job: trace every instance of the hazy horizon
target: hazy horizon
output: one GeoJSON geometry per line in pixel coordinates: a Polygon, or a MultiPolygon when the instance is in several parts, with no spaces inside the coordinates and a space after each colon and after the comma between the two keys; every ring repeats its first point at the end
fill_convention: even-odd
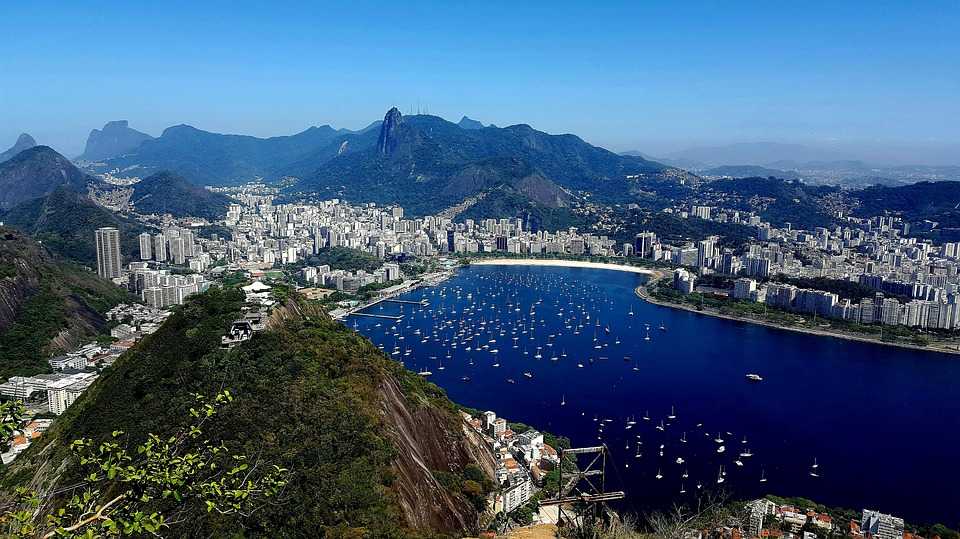
{"type": "Polygon", "coordinates": [[[389,106],[429,112],[455,122],[463,115],[500,126],[523,123],[550,133],[572,133],[607,149],[665,157],[688,148],[763,141],[804,145],[879,164],[960,164],[960,41],[952,34],[960,22],[960,3],[930,2],[919,5],[881,5],[863,2],[785,6],[751,3],[728,5],[700,2],[675,7],[614,2],[598,6],[559,3],[518,5],[492,3],[466,8],[441,5],[271,5],[269,11],[252,3],[166,3],[155,8],[102,1],[95,6],[63,6],[42,12],[25,5],[8,5],[0,25],[3,34],[17,37],[0,60],[0,152],[23,131],[72,158],[82,152],[88,132],[111,120],[127,119],[132,127],[157,137],[166,127],[184,123],[209,131],[266,137],[293,134],[316,124],[357,130],[382,117],[389,106]]]}

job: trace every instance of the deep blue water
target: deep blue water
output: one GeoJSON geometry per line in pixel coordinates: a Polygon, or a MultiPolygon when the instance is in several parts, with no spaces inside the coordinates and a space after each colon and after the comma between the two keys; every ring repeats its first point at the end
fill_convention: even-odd
{"type": "Polygon", "coordinates": [[[438,286],[409,292],[400,299],[430,301],[428,307],[384,303],[368,312],[405,315],[402,322],[356,317],[347,321],[411,370],[431,370],[430,380],[444,388],[453,401],[570,438],[575,446],[596,445],[600,439],[612,450],[607,487],[626,490],[625,508],[640,512],[682,501],[692,502],[699,490],[724,488],[740,499],[768,493],[807,497],[830,505],[883,510],[916,522],[960,523],[960,363],[953,357],[783,331],[650,305],[634,297],[640,276],[615,271],[571,268],[472,266],[438,286]],[[747,382],[746,372],[763,375],[762,383],[747,382]],[[754,454],[734,464],[746,447],[754,454]],[[726,473],[722,486],[717,481],[721,464],[726,473]],[[639,435],[641,458],[636,456],[639,435]]]}

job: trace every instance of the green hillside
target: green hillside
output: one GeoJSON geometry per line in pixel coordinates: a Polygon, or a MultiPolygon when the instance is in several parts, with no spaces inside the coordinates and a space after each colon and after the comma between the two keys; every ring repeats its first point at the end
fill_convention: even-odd
{"type": "Polygon", "coordinates": [[[67,344],[75,344],[95,336],[105,328],[104,313],[115,305],[129,299],[125,290],[76,265],[56,259],[30,239],[9,229],[0,229],[0,340],[0,380],[15,375],[27,375],[50,369],[45,359],[67,344]]]}
{"type": "Polygon", "coordinates": [[[64,471],[44,486],[69,485],[84,473],[68,455],[67,444],[76,438],[108,439],[116,429],[124,430],[124,440],[142,440],[149,432],[165,436],[176,428],[195,401],[193,392],[211,395],[228,388],[236,400],[220,411],[216,425],[204,431],[204,437],[222,441],[230,450],[255,457],[261,465],[278,465],[290,470],[289,481],[280,497],[250,515],[221,515],[198,506],[178,506],[169,500],[152,503],[146,510],[178,515],[165,536],[236,536],[242,528],[244,536],[302,536],[305,531],[316,537],[399,537],[460,534],[477,524],[474,497],[482,495],[469,484],[467,477],[476,477],[484,463],[475,457],[477,445],[461,427],[456,412],[441,390],[385,358],[371,343],[308,305],[291,302],[272,317],[271,327],[234,350],[219,349],[220,337],[243,308],[243,295],[235,290],[214,289],[192,298],[157,331],[119,359],[55,424],[49,434],[18,459],[4,479],[7,486],[35,477],[49,477],[47,472],[65,463],[64,471]],[[444,477],[443,486],[433,474],[444,477]]]}

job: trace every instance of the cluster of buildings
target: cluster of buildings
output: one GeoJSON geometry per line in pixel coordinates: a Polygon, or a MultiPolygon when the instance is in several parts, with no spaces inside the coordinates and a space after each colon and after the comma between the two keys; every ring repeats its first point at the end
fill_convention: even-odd
{"type": "Polygon", "coordinates": [[[741,250],[721,247],[720,237],[715,236],[678,246],[663,244],[652,231],[637,234],[633,243],[623,245],[623,253],[682,266],[683,271],[674,273],[674,287],[684,293],[694,292],[698,276],[710,273],[740,276],[729,293],[735,299],[762,302],[779,308],[866,324],[904,325],[923,328],[960,329],[960,243],[935,244],[909,236],[910,224],[894,217],[876,217],[869,219],[846,218],[845,224],[829,228],[819,227],[812,230],[794,229],[788,224],[776,228],[753,214],[694,205],[690,210],[671,212],[682,217],[737,223],[754,227],[757,236],[741,250]],[[823,278],[852,282],[875,291],[876,295],[855,303],[832,292],[767,281],[779,275],[797,278],[823,278]]]}
{"type": "Polygon", "coordinates": [[[860,520],[852,519],[845,522],[836,522],[830,515],[811,509],[788,504],[780,504],[768,499],[760,499],[747,503],[749,522],[746,532],[751,537],[782,539],[813,539],[820,536],[841,534],[852,539],[923,539],[906,531],[903,519],[873,510],[863,509],[860,520]]]}
{"type": "Polygon", "coordinates": [[[122,267],[122,254],[120,249],[119,230],[113,227],[106,227],[95,230],[98,275],[125,286],[148,305],[156,309],[182,304],[185,298],[192,294],[205,291],[210,285],[202,274],[209,268],[213,259],[210,253],[206,252],[190,230],[170,227],[155,235],[145,232],[139,235],[140,261],[131,262],[126,270],[122,267]],[[192,273],[185,273],[171,266],[187,266],[192,273]]]}
{"type": "Polygon", "coordinates": [[[398,263],[386,263],[372,272],[361,270],[354,272],[332,268],[328,265],[310,266],[305,267],[300,271],[305,282],[318,286],[341,291],[354,292],[363,287],[372,284],[383,284],[402,279],[403,275],[398,263]]]}
{"type": "MultiPolygon", "coordinates": [[[[107,318],[116,324],[111,330],[111,334],[116,340],[109,344],[89,343],[67,353],[49,358],[50,373],[40,373],[29,376],[13,376],[0,385],[0,398],[22,400],[30,413],[61,415],[98,377],[101,369],[112,364],[119,356],[130,348],[141,338],[156,331],[170,313],[149,308],[142,305],[122,304],[108,311],[107,318]]],[[[2,456],[4,464],[11,461],[41,435],[51,420],[34,419],[27,422],[24,432],[14,438],[10,450],[2,456]]]]}
{"type": "MultiPolygon", "coordinates": [[[[878,292],[871,298],[863,298],[857,304],[848,299],[841,299],[836,293],[819,290],[802,288],[789,284],[775,282],[760,284],[749,278],[740,278],[735,281],[731,296],[736,299],[766,303],[778,308],[863,324],[902,325],[912,327],[938,329],[960,329],[960,296],[955,293],[936,299],[912,299],[903,303],[898,298],[886,297],[883,292],[878,292]]],[[[693,292],[685,289],[685,293],[693,292]]]]}
{"type": "Polygon", "coordinates": [[[463,417],[483,438],[488,447],[492,452],[497,465],[496,478],[499,486],[494,503],[494,513],[509,513],[527,504],[533,496],[543,486],[547,472],[559,466],[559,457],[555,449],[544,442],[542,433],[531,429],[519,434],[510,429],[506,420],[498,417],[491,411],[487,411],[476,418],[464,412],[463,417]]]}
{"type": "MultiPolygon", "coordinates": [[[[413,219],[405,218],[402,207],[381,207],[374,204],[350,204],[336,199],[309,204],[273,204],[273,193],[254,184],[243,188],[235,188],[230,192],[239,202],[230,206],[225,223],[232,233],[233,238],[220,244],[227,261],[247,269],[272,267],[276,264],[307,263],[312,255],[331,247],[347,247],[360,250],[381,258],[401,261],[413,257],[424,257],[454,253],[498,252],[520,254],[617,255],[616,241],[606,237],[578,232],[574,229],[556,232],[526,230],[521,219],[490,219],[475,221],[469,218],[460,224],[445,216],[427,216],[413,219]]],[[[349,284],[371,279],[370,275],[342,274],[343,279],[349,284]]],[[[316,278],[312,272],[303,277],[320,279],[324,272],[322,268],[317,268],[316,278]]],[[[341,277],[334,273],[329,279],[335,280],[341,277]]]]}
{"type": "Polygon", "coordinates": [[[127,286],[130,292],[141,298],[148,306],[159,309],[183,303],[188,296],[205,291],[209,288],[210,282],[200,273],[174,273],[168,268],[151,268],[148,262],[131,262],[129,268],[127,286]]]}
{"type": "Polygon", "coordinates": [[[154,261],[160,263],[167,263],[179,266],[186,266],[193,271],[201,273],[209,267],[213,260],[210,254],[204,251],[191,230],[179,227],[166,227],[162,232],[155,234],[144,232],[139,235],[139,257],[141,261],[154,261]]]}

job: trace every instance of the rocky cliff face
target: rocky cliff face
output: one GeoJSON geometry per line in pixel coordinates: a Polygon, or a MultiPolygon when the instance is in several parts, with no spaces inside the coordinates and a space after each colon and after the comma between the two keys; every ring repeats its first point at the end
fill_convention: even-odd
{"type": "Polygon", "coordinates": [[[0,163],[9,160],[21,152],[37,145],[36,141],[29,134],[23,133],[18,138],[16,142],[12,147],[0,154],[0,163]]]}
{"type": "Polygon", "coordinates": [[[97,161],[119,156],[135,150],[144,141],[154,139],[151,136],[130,128],[127,120],[120,120],[106,123],[102,130],[93,129],[87,139],[85,150],[80,159],[91,161],[97,161]]]}
{"type": "Polygon", "coordinates": [[[379,138],[377,144],[378,153],[382,157],[390,157],[395,153],[400,144],[401,132],[401,128],[403,124],[403,117],[399,110],[393,106],[386,114],[381,126],[379,138]]]}
{"type": "Polygon", "coordinates": [[[40,250],[24,248],[23,238],[10,231],[3,231],[0,235],[0,279],[0,332],[4,331],[11,326],[16,318],[17,313],[26,300],[38,291],[40,284],[40,273],[38,269],[43,265],[43,257],[40,250]]]}
{"type": "Polygon", "coordinates": [[[458,418],[451,418],[447,411],[427,406],[418,406],[403,395],[396,380],[387,377],[379,384],[380,408],[386,434],[393,442],[398,452],[393,464],[399,479],[396,483],[397,498],[408,526],[415,529],[441,531],[450,533],[470,529],[476,525],[478,513],[465,499],[446,491],[433,474],[434,470],[459,473],[472,463],[478,466],[491,478],[495,475],[495,465],[492,453],[485,447],[482,440],[458,418]]]}

